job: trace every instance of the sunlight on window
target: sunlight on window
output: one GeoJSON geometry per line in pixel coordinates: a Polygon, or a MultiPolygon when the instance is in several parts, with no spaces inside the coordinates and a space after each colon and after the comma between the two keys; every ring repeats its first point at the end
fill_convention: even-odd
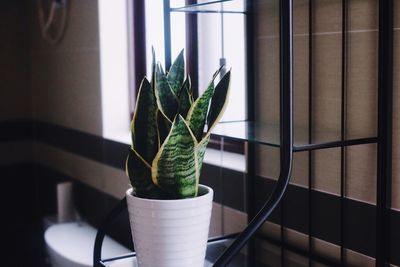
{"type": "Polygon", "coordinates": [[[128,21],[127,2],[124,0],[111,1],[107,0],[100,0],[98,4],[99,26],[100,46],[101,89],[102,103],[102,108],[103,136],[110,139],[118,139],[121,133],[129,132],[129,119],[130,114],[129,101],[130,97],[129,92],[129,52],[128,45],[129,41],[128,34],[128,21]]]}
{"type": "MultiPolygon", "coordinates": [[[[158,61],[165,67],[164,32],[163,0],[153,0],[151,1],[146,1],[146,42],[147,76],[150,77],[151,73],[151,63],[152,57],[151,50],[152,46],[154,47],[158,61]]],[[[171,21],[171,60],[173,61],[180,51],[185,48],[185,41],[186,37],[185,26],[185,13],[171,13],[170,17],[171,21]]],[[[185,0],[179,0],[173,2],[181,5],[185,5],[185,0]]]]}
{"type": "MultiPolygon", "coordinates": [[[[220,64],[225,64],[227,69],[232,68],[231,91],[228,107],[221,121],[234,121],[246,119],[246,87],[245,34],[245,16],[242,14],[233,14],[203,13],[197,15],[198,21],[198,58],[199,92],[201,93],[205,90],[215,70],[219,68],[220,64]]],[[[163,0],[153,0],[151,1],[146,1],[146,42],[147,74],[150,78],[152,57],[151,52],[151,47],[154,47],[158,61],[164,66],[164,59],[165,55],[164,46],[164,31],[163,0]]],[[[175,58],[181,49],[185,47],[186,43],[185,13],[181,12],[171,12],[171,61],[175,58]]],[[[185,0],[173,0],[173,6],[185,6],[185,0]]],[[[243,2],[238,0],[239,7],[242,8],[243,2]]]]}

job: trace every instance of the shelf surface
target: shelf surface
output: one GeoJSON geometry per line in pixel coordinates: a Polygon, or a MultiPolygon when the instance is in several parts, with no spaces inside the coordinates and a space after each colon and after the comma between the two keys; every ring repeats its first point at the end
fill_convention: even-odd
{"type": "MultiPolygon", "coordinates": [[[[219,240],[213,241],[209,241],[207,248],[206,257],[206,261],[204,267],[208,267],[212,265],[228,246],[232,243],[233,239],[228,238],[226,239],[224,238],[219,240]]],[[[101,262],[103,266],[108,267],[132,267],[137,266],[136,258],[133,253],[129,255],[123,256],[111,259],[104,260],[101,262]]],[[[229,266],[234,267],[242,267],[247,266],[246,263],[247,262],[245,254],[240,254],[235,257],[229,266]]]]}
{"type": "MultiPolygon", "coordinates": [[[[245,141],[251,143],[276,147],[280,147],[280,135],[279,124],[269,124],[246,121],[238,121],[234,122],[221,122],[213,129],[212,134],[215,136],[222,137],[228,140],[234,140],[245,141]]],[[[377,137],[359,136],[341,142],[340,137],[340,132],[328,131],[314,131],[313,135],[317,140],[319,142],[310,144],[308,140],[309,135],[307,127],[294,127],[294,151],[303,151],[319,149],[323,148],[336,147],[360,144],[374,143],[377,141],[377,137]]]]}
{"type": "Polygon", "coordinates": [[[246,4],[245,6],[245,0],[198,0],[196,4],[189,5],[183,6],[178,1],[170,0],[170,12],[179,12],[202,13],[236,13],[241,14],[245,13],[246,4]]]}

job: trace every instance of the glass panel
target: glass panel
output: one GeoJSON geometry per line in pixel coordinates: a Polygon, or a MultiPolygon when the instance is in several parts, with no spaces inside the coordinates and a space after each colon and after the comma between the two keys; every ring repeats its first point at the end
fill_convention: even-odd
{"type": "Polygon", "coordinates": [[[189,5],[182,5],[178,0],[171,0],[171,11],[176,12],[188,12],[221,13],[241,13],[245,12],[245,0],[217,0],[212,1],[208,0],[197,0],[197,4],[189,5]]]}
{"type": "MultiPolygon", "coordinates": [[[[231,243],[234,239],[221,239],[223,240],[214,241],[210,242],[207,247],[206,257],[206,261],[205,266],[212,266],[212,263],[216,261],[217,259],[223,252],[231,243]]],[[[105,260],[102,262],[103,266],[112,267],[128,267],[137,266],[136,259],[133,255],[125,257],[122,257],[114,259],[105,260]]],[[[247,260],[245,254],[240,254],[235,257],[232,261],[229,266],[236,267],[243,267],[247,266],[247,260]]]]}
{"type": "Polygon", "coordinates": [[[231,84],[229,100],[227,109],[221,121],[234,121],[246,119],[246,79],[245,40],[245,16],[242,14],[203,14],[198,17],[198,27],[199,83],[199,92],[202,93],[207,87],[213,74],[220,66],[224,65],[223,73],[232,68],[231,84]]]}
{"type": "MultiPolygon", "coordinates": [[[[279,124],[244,121],[236,121],[232,122],[220,122],[213,130],[211,134],[224,137],[228,140],[241,140],[250,142],[278,147],[280,142],[279,133],[279,124]]],[[[296,147],[308,144],[308,128],[299,126],[294,128],[294,145],[296,147]]],[[[316,131],[320,136],[324,136],[324,142],[329,142],[340,141],[335,132],[325,130],[327,131],[316,131]]],[[[363,136],[358,138],[364,138],[363,136]]],[[[369,141],[372,143],[373,140],[369,141]]]]}

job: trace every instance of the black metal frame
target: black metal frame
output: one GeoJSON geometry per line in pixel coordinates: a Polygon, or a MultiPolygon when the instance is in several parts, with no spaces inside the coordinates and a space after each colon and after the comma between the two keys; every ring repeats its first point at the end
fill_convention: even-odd
{"type": "MultiPolygon", "coordinates": [[[[264,223],[281,200],[290,179],[292,162],[294,152],[308,151],[309,181],[308,215],[309,223],[309,246],[306,254],[310,257],[309,266],[313,265],[312,259],[319,260],[313,249],[312,197],[313,175],[312,170],[313,150],[332,148],[340,148],[341,153],[340,224],[340,266],[345,266],[345,256],[346,242],[345,238],[346,202],[345,184],[346,180],[346,146],[374,143],[378,145],[376,233],[376,267],[386,266],[390,261],[390,220],[392,161],[392,117],[393,95],[393,0],[379,0],[379,55],[378,78],[378,136],[374,137],[346,140],[346,110],[347,88],[346,84],[347,60],[347,0],[342,0],[342,40],[341,129],[340,140],[321,143],[313,143],[313,105],[312,101],[313,95],[313,18],[314,0],[309,0],[309,140],[308,144],[297,146],[293,144],[293,7],[292,0],[280,0],[280,6],[280,147],[281,157],[280,176],[272,194],[261,210],[255,216],[254,205],[254,182],[252,178],[255,174],[254,164],[248,163],[247,195],[248,212],[250,223],[220,257],[213,266],[226,266],[264,223]]],[[[247,43],[248,83],[248,116],[249,120],[254,120],[254,87],[252,76],[254,72],[253,65],[254,49],[248,48],[254,48],[253,31],[252,1],[248,0],[246,14],[247,43]]],[[[97,234],[94,255],[94,266],[99,266],[101,245],[107,226],[118,213],[126,207],[124,198],[108,216],[97,234]]],[[[166,25],[165,35],[166,69],[171,64],[170,29],[169,15],[163,18],[166,25]]],[[[254,162],[254,144],[248,142],[247,147],[248,162],[254,162]]],[[[281,237],[282,253],[286,249],[293,249],[285,242],[283,234],[284,224],[282,219],[281,224],[281,237]]],[[[164,0],[164,12],[170,13],[169,0],[164,0]]],[[[181,13],[183,10],[174,10],[181,13]]]]}
{"type": "Polygon", "coordinates": [[[386,266],[390,261],[390,222],[392,167],[392,135],[393,103],[393,11],[393,0],[379,0],[379,50],[378,73],[378,138],[377,191],[376,236],[376,266],[386,266]]]}

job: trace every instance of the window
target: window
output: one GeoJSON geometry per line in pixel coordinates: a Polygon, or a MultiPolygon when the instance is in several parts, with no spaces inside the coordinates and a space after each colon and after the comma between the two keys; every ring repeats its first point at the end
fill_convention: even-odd
{"type": "Polygon", "coordinates": [[[98,3],[99,27],[100,49],[100,56],[102,104],[102,113],[103,137],[114,140],[126,142],[129,138],[129,128],[130,101],[134,101],[134,95],[129,93],[133,80],[130,76],[130,68],[132,65],[129,61],[131,55],[129,47],[130,39],[129,30],[130,20],[128,2],[130,1],[120,0],[115,1],[101,0],[98,3]]]}
{"type": "MultiPolygon", "coordinates": [[[[243,14],[203,14],[197,15],[197,27],[192,25],[187,25],[186,20],[188,13],[180,12],[170,12],[171,28],[171,56],[172,60],[176,57],[182,48],[191,49],[187,44],[187,37],[191,31],[197,32],[197,43],[196,44],[198,52],[198,63],[196,67],[198,78],[198,89],[200,94],[205,90],[215,70],[219,68],[220,64],[225,64],[227,69],[232,68],[231,95],[230,94],[229,104],[222,121],[234,121],[246,119],[246,100],[245,37],[245,19],[243,14]]],[[[164,28],[164,10],[163,1],[146,1],[146,48],[147,76],[150,76],[151,69],[151,47],[153,46],[156,52],[157,58],[165,67],[164,59],[165,55],[164,47],[165,43],[164,28]]],[[[186,0],[175,0],[171,2],[171,8],[180,7],[185,6],[186,0]]]]}

